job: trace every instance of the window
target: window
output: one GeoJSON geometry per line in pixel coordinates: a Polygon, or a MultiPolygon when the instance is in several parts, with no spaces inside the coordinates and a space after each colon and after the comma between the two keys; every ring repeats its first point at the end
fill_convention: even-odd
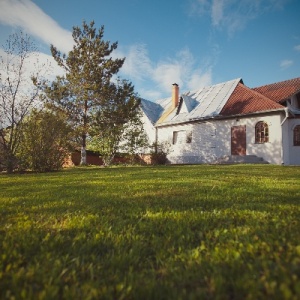
{"type": "Polygon", "coordinates": [[[269,131],[268,124],[262,121],[261,121],[257,123],[255,127],[255,143],[264,143],[269,142],[269,131]]]}
{"type": "Polygon", "coordinates": [[[191,143],[192,141],[192,131],[191,131],[187,133],[186,138],[186,143],[191,143]]]}
{"type": "Polygon", "coordinates": [[[296,106],[297,104],[296,108],[299,109],[300,109],[300,94],[298,94],[296,98],[296,106]]]}
{"type": "Polygon", "coordinates": [[[183,130],[179,131],[173,131],[173,143],[174,145],[177,144],[191,143],[192,141],[192,132],[187,132],[183,130]]]}
{"type": "Polygon", "coordinates": [[[294,143],[293,141],[294,146],[300,146],[300,125],[299,125],[295,126],[295,127],[293,131],[293,139],[294,143]]]}
{"type": "Polygon", "coordinates": [[[173,144],[176,144],[178,139],[178,131],[174,131],[173,134],[173,144]]]}

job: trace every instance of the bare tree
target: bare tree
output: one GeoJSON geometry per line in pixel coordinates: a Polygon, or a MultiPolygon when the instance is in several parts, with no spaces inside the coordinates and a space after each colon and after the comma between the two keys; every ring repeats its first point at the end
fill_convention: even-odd
{"type": "Polygon", "coordinates": [[[23,122],[25,117],[30,113],[31,109],[39,104],[38,89],[39,91],[37,82],[41,82],[40,80],[41,72],[45,70],[45,65],[39,65],[37,54],[36,47],[28,35],[21,32],[11,34],[3,47],[4,51],[0,56],[0,162],[8,173],[12,173],[17,163],[16,155],[19,148],[23,122]]]}

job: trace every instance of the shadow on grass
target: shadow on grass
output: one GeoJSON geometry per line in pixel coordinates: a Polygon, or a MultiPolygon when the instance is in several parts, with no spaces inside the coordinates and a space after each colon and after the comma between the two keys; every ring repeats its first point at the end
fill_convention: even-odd
{"type": "Polygon", "coordinates": [[[299,264],[298,238],[300,233],[299,182],[299,170],[289,174],[290,169],[234,166],[218,167],[214,166],[198,167],[185,167],[134,168],[71,170],[61,173],[23,176],[16,176],[14,181],[0,182],[1,207],[0,216],[1,268],[0,299],[9,296],[32,298],[72,298],[135,299],[214,298],[230,299],[245,298],[284,298],[287,293],[295,297],[299,292],[296,281],[299,276],[299,264]]]}

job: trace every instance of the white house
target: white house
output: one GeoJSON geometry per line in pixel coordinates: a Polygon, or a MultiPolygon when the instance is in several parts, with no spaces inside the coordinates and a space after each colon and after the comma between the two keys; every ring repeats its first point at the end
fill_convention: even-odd
{"type": "Polygon", "coordinates": [[[193,163],[250,162],[264,161],[273,164],[300,165],[300,78],[288,80],[251,89],[244,85],[241,78],[202,88],[196,91],[180,94],[178,84],[173,84],[171,97],[154,102],[142,100],[143,119],[150,142],[165,143],[169,145],[168,154],[168,159],[171,164],[193,163]]]}

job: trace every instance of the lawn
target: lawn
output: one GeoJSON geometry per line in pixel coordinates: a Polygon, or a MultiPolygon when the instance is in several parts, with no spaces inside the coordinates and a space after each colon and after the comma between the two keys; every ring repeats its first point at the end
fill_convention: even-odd
{"type": "Polygon", "coordinates": [[[0,175],[0,299],[300,299],[300,168],[266,165],[233,165],[219,166],[201,165],[194,166],[126,167],[102,168],[76,168],[54,173],[36,174],[0,175]]]}

